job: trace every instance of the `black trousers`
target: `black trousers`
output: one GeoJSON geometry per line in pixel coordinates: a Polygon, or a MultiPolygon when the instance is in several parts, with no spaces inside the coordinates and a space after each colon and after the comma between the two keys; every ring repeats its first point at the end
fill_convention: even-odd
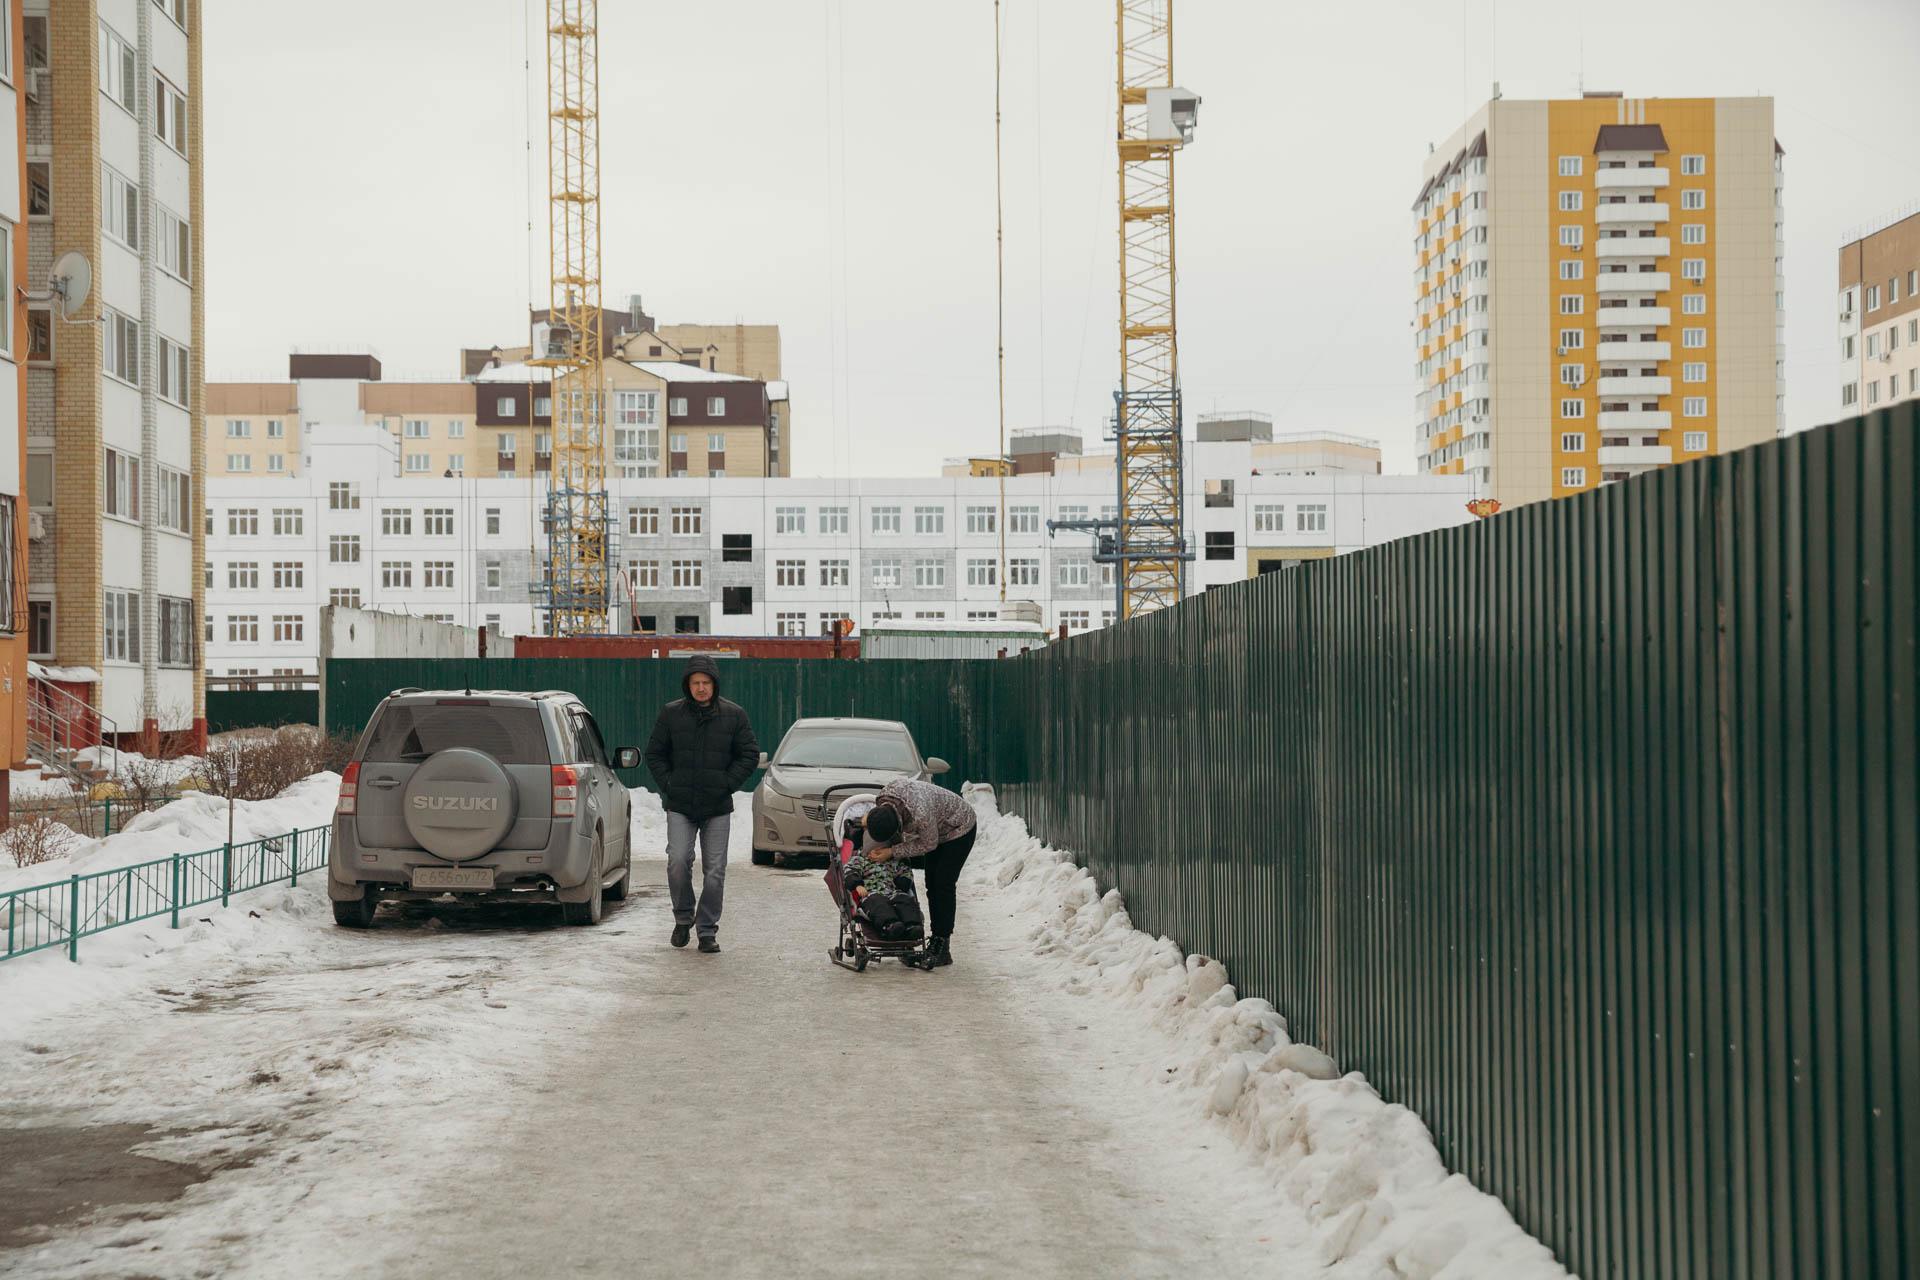
{"type": "Polygon", "coordinates": [[[921,861],[926,883],[931,936],[941,939],[951,938],[955,923],[957,882],[975,841],[976,831],[971,829],[961,835],[939,845],[927,853],[921,861]]]}

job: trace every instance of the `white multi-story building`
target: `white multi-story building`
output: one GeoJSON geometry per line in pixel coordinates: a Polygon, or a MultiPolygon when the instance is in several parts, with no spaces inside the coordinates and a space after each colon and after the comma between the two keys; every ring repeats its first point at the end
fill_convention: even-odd
{"type": "MultiPolygon", "coordinates": [[[[1048,628],[1089,629],[1114,620],[1114,581],[1085,533],[1047,533],[1048,521],[1096,518],[1112,511],[1111,476],[1034,474],[1006,479],[1004,554],[999,479],[951,476],[888,480],[753,478],[611,480],[617,590],[613,630],[753,636],[818,634],[843,617],[863,626],[886,620],[956,622],[998,620],[1006,602],[1034,602],[1048,628]]],[[[208,483],[206,644],[209,673],[216,676],[310,675],[316,670],[318,609],[329,603],[414,614],[517,634],[537,634],[543,480],[407,477],[390,433],[358,425],[310,428],[299,476],[215,478],[208,483]]],[[[1255,474],[1252,442],[1195,442],[1188,451],[1193,591],[1466,521],[1472,482],[1465,478],[1255,474]]]]}
{"type": "Polygon", "coordinates": [[[1849,239],[1839,252],[1840,399],[1843,413],[1859,414],[1920,397],[1920,206],[1912,206],[1868,226],[1849,239]]]}

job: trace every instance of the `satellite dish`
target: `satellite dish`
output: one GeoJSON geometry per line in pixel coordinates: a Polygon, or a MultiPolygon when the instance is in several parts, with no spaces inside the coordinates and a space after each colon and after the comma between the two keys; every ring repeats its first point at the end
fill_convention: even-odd
{"type": "Polygon", "coordinates": [[[65,320],[80,309],[90,294],[92,282],[92,269],[86,256],[78,251],[68,251],[60,256],[52,268],[49,283],[55,309],[60,319],[65,320]]]}

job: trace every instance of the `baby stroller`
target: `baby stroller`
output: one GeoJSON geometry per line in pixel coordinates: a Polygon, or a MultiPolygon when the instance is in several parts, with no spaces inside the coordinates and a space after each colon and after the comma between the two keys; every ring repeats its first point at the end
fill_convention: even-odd
{"type": "MultiPolygon", "coordinates": [[[[863,892],[845,884],[845,869],[865,844],[864,825],[858,821],[875,806],[876,796],[858,793],[839,804],[830,827],[835,849],[830,855],[825,882],[840,912],[839,939],[828,955],[835,965],[862,972],[873,959],[892,957],[912,967],[926,968],[926,941],[924,921],[916,906],[910,929],[895,928],[886,933],[868,916],[862,904],[863,892]]],[[[911,894],[911,873],[902,878],[911,894]]]]}

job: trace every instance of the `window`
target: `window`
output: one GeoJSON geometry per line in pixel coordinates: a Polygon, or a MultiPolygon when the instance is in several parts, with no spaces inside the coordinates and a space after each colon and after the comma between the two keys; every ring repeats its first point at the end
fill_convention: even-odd
{"type": "Polygon", "coordinates": [[[454,586],[454,562],[447,560],[430,560],[422,562],[422,589],[441,590],[451,590],[454,586]]]}
{"type": "Polygon", "coordinates": [[[1887,330],[1887,348],[1889,352],[1897,350],[1900,344],[1899,337],[1899,327],[1896,323],[1887,330]]]}
{"type": "Polygon", "coordinates": [[[1090,611],[1083,609],[1064,609],[1059,612],[1059,621],[1068,628],[1069,632],[1085,631],[1090,629],[1090,611]]]}
{"type": "Polygon", "coordinates": [[[405,471],[409,474],[422,474],[429,473],[431,468],[431,456],[426,453],[410,453],[405,456],[405,471]]]}
{"type": "Polygon", "coordinates": [[[330,535],[329,540],[329,562],[334,563],[360,563],[361,557],[360,538],[356,535],[330,535]]]}
{"type": "MultiPolygon", "coordinates": [[[[104,514],[137,522],[141,517],[141,460],[136,456],[107,448],[103,468],[104,496],[104,514]]],[[[257,522],[251,532],[257,532],[257,522]]]]}
{"type": "Polygon", "coordinates": [[[162,666],[189,667],[195,665],[195,645],[194,608],[192,599],[162,596],[159,601],[160,606],[158,624],[159,661],[162,666]]]}
{"type": "MultiPolygon", "coordinates": [[[[671,417],[682,418],[688,416],[688,400],[684,397],[671,397],[669,403],[669,412],[671,417]]],[[[684,450],[684,436],[676,437],[681,443],[681,449],[684,450]]]]}
{"type": "Polygon", "coordinates": [[[1682,259],[1681,268],[1682,278],[1696,283],[1704,282],[1706,276],[1706,264],[1704,259],[1696,258],[1682,259]]]}
{"type": "Polygon", "coordinates": [[[1705,362],[1688,362],[1683,364],[1683,382],[1696,383],[1707,381],[1707,366],[1705,362]]]}
{"type": "Polygon", "coordinates": [[[381,587],[388,590],[403,589],[411,589],[413,582],[412,562],[407,561],[382,561],[381,566],[381,587]]]}
{"type": "Polygon", "coordinates": [[[1090,585],[1091,573],[1091,563],[1086,561],[1066,561],[1059,565],[1058,579],[1060,587],[1085,587],[1090,585]]]}
{"type": "Polygon", "coordinates": [[[107,374],[136,385],[139,379],[139,331],[137,323],[124,315],[102,306],[103,369],[107,374]]]}
{"type": "Polygon", "coordinates": [[[850,561],[843,559],[821,560],[820,565],[821,586],[846,588],[850,583],[850,561]]]}
{"type": "Polygon", "coordinates": [[[946,564],[943,560],[921,559],[914,562],[914,586],[919,589],[943,589],[946,585],[946,564]]]}
{"type": "Polygon", "coordinates": [[[922,620],[943,621],[947,618],[944,610],[921,610],[915,612],[915,620],[922,620]]]}
{"type": "Polygon", "coordinates": [[[257,561],[232,561],[228,563],[227,586],[229,590],[257,590],[259,586],[259,567],[257,561]]]}
{"type": "Polygon", "coordinates": [[[802,587],[806,586],[806,562],[802,560],[776,560],[775,565],[775,586],[789,588],[802,587]]]}
{"type": "Polygon", "coordinates": [[[1083,504],[1064,504],[1058,507],[1058,520],[1063,521],[1079,521],[1087,519],[1089,508],[1083,504]]]}
{"type": "Polygon", "coordinates": [[[1880,286],[1873,285],[1866,288],[1866,310],[1874,310],[1880,307],[1880,286]]]}
{"type": "Polygon", "coordinates": [[[843,506],[827,506],[820,509],[820,534],[825,535],[847,535],[850,525],[849,509],[843,506]]]}
{"type": "Polygon", "coordinates": [[[1706,169],[1706,157],[1702,154],[1690,154],[1681,156],[1681,167],[1680,171],[1682,176],[1699,176],[1704,174],[1706,169]]]}
{"type": "Polygon", "coordinates": [[[140,192],[136,184],[109,166],[102,165],[102,228],[104,232],[130,249],[138,250],[140,229],[142,222],[140,214],[140,192]]]}
{"type": "Polygon", "coordinates": [[[267,472],[272,473],[283,473],[285,469],[285,455],[281,453],[271,453],[266,455],[267,463],[267,472]]]}
{"type": "Polygon", "coordinates": [[[484,517],[484,531],[487,536],[499,536],[502,531],[502,513],[500,508],[494,507],[485,508],[484,517]]]}
{"type": "MultiPolygon", "coordinates": [[[[27,314],[27,358],[30,363],[50,364],[55,358],[54,343],[54,329],[51,308],[40,305],[30,305],[27,314]]],[[[4,281],[6,272],[0,267],[0,282],[4,281]]],[[[0,319],[0,335],[4,334],[4,321],[0,319]]]]}
{"type": "Polygon", "coordinates": [[[967,564],[967,585],[971,587],[989,587],[996,586],[998,582],[996,561],[989,559],[968,559],[967,564]]]}
{"type": "Polygon", "coordinates": [[[1879,335],[1877,332],[1866,335],[1865,344],[1865,355],[1870,358],[1879,355],[1879,335]]]}
{"type": "Polygon", "coordinates": [[[437,507],[428,507],[423,510],[423,534],[429,537],[449,537],[454,535],[454,512],[453,508],[437,507]]]}
{"type": "Polygon", "coordinates": [[[697,560],[673,560],[672,565],[672,586],[677,589],[701,588],[704,584],[704,564],[697,560]]]}
{"type": "Polygon", "coordinates": [[[1575,489],[1586,487],[1586,469],[1582,467],[1566,467],[1561,470],[1561,484],[1563,488],[1575,489]]]}
{"type": "Polygon", "coordinates": [[[187,144],[187,101],[185,95],[163,77],[156,76],[154,104],[156,135],[170,147],[184,155],[187,144]]]}
{"type": "Polygon", "coordinates": [[[1707,397],[1684,397],[1683,404],[1683,416],[1693,418],[1705,417],[1707,413],[1707,397]]]}
{"type": "Polygon", "coordinates": [[[1582,260],[1576,259],[1565,259],[1559,263],[1559,279],[1567,281],[1579,280],[1583,278],[1584,270],[1584,264],[1582,260]]]}
{"type": "Polygon", "coordinates": [[[800,637],[806,635],[807,613],[802,612],[780,612],[775,614],[775,634],[784,637],[800,637]]]}
{"type": "Polygon", "coordinates": [[[104,656],[106,660],[136,663],[141,660],[138,593],[109,589],[103,594],[104,630],[104,656]]]}
{"type": "Polygon", "coordinates": [[[637,507],[628,509],[627,530],[629,535],[649,537],[657,536],[659,532],[660,512],[656,507],[637,507]]]}
{"type": "Polygon", "coordinates": [[[297,590],[304,588],[304,563],[299,561],[274,561],[272,565],[272,584],[274,590],[297,590]]]}
{"type": "Polygon", "coordinates": [[[1855,353],[1855,337],[1852,335],[1846,335],[1842,337],[1843,358],[1850,359],[1854,357],[1855,353]]]}
{"type": "Polygon", "coordinates": [[[1705,315],[1707,308],[1707,299],[1705,294],[1687,294],[1682,299],[1682,313],[1686,315],[1705,315]]]}
{"type": "Polygon", "coordinates": [[[413,531],[413,514],[411,508],[383,508],[381,512],[381,534],[386,537],[403,536],[411,536],[413,531]]]}
{"type": "Polygon", "coordinates": [[[1567,419],[1582,419],[1585,415],[1586,402],[1582,399],[1574,398],[1568,398],[1561,401],[1560,405],[1561,417],[1567,419]]]}
{"type": "Polygon", "coordinates": [[[1684,328],[1682,347],[1693,349],[1704,348],[1706,344],[1706,332],[1704,328],[1684,328]]]}
{"type": "Polygon", "coordinates": [[[1689,211],[1704,210],[1706,206],[1706,194],[1704,189],[1695,188],[1682,190],[1681,209],[1689,211]]]}
{"type": "Polygon", "coordinates": [[[28,185],[28,212],[30,216],[52,216],[50,161],[29,161],[26,166],[28,185]]]}
{"type": "Polygon", "coordinates": [[[750,563],[752,559],[753,539],[751,534],[722,534],[722,562],[750,563]]]}
{"type": "Polygon", "coordinates": [[[945,508],[938,506],[917,506],[914,511],[915,531],[917,535],[938,535],[944,533],[945,517],[945,508]]]}
{"type": "Polygon", "coordinates": [[[298,614],[272,614],[272,641],[279,643],[298,642],[304,640],[304,623],[303,616],[298,614]]]}
{"type": "Polygon", "coordinates": [[[1561,434],[1560,441],[1560,448],[1562,452],[1573,453],[1584,453],[1586,448],[1584,432],[1569,432],[1561,434]]]}
{"type": "Polygon", "coordinates": [[[735,615],[750,614],[753,610],[753,590],[751,586],[730,586],[722,588],[722,614],[735,615]]]}
{"type": "Polygon", "coordinates": [[[1326,532],[1328,523],[1328,507],[1324,504],[1302,504],[1297,509],[1296,528],[1298,532],[1326,532]]]}
{"type": "Polygon", "coordinates": [[[1899,279],[1897,276],[1887,280],[1887,302],[1889,306],[1896,303],[1900,300],[1899,279]]]}
{"type": "Polygon", "coordinates": [[[466,432],[464,419],[452,419],[447,424],[447,436],[451,439],[465,439],[466,432]]]}
{"type": "Polygon", "coordinates": [[[1559,228],[1559,241],[1561,246],[1578,250],[1583,247],[1583,228],[1578,225],[1564,225],[1559,228]]]}
{"type": "Polygon", "coordinates": [[[403,425],[403,437],[409,439],[425,439],[429,437],[430,427],[428,420],[406,420],[403,425]]]}
{"type": "Polygon", "coordinates": [[[1708,437],[1706,431],[1688,431],[1683,433],[1683,450],[1687,452],[1704,452],[1708,446],[1707,441],[1708,437]]]}
{"type": "Polygon", "coordinates": [[[1009,508],[1008,515],[1008,531],[1012,534],[1038,534],[1041,528],[1040,510],[1038,506],[1022,505],[1009,508]]]}
{"type": "Polygon", "coordinates": [[[137,108],[138,72],[134,48],[103,21],[100,26],[100,47],[99,70],[101,91],[131,114],[137,108]]]}
{"type": "Polygon", "coordinates": [[[897,506],[876,506],[871,509],[871,531],[875,534],[900,534],[902,527],[902,517],[901,508],[897,506]]]}
{"type": "Polygon", "coordinates": [[[533,412],[535,417],[542,418],[551,418],[551,396],[542,396],[536,395],[533,400],[533,412]]]}
{"type": "Polygon", "coordinates": [[[361,603],[361,594],[358,588],[331,588],[329,592],[329,604],[336,607],[360,608],[361,603]]]}
{"type": "Polygon", "coordinates": [[[164,337],[158,337],[156,341],[158,358],[158,393],[162,398],[183,408],[189,407],[191,379],[190,353],[187,348],[164,337]]]}
{"type": "Polygon", "coordinates": [[[184,282],[191,280],[191,231],[189,222],[165,207],[155,203],[157,227],[157,258],[162,269],[184,282]]]}
{"type": "Polygon", "coordinates": [[[1583,158],[1577,155],[1571,156],[1560,156],[1558,160],[1558,172],[1560,177],[1577,177],[1582,176],[1583,158]]]}
{"type": "Polygon", "coordinates": [[[660,561],[649,559],[647,560],[630,560],[627,565],[627,571],[632,588],[636,591],[643,590],[657,590],[661,584],[660,561]]]}
{"type": "Polygon", "coordinates": [[[1578,387],[1584,384],[1585,378],[1585,366],[1580,364],[1563,364],[1560,368],[1560,380],[1563,385],[1571,387],[1578,387]]]}
{"type": "Polygon", "coordinates": [[[233,614],[228,617],[227,637],[229,643],[259,643],[259,626],[258,615],[250,614],[233,614]]]}
{"type": "Polygon", "coordinates": [[[870,561],[869,569],[872,586],[877,589],[899,589],[902,585],[902,565],[899,560],[889,558],[870,561]]]}
{"type": "Polygon", "coordinates": [[[233,508],[228,511],[227,520],[227,532],[229,537],[250,537],[257,536],[259,529],[257,508],[233,508]]]}
{"type": "Polygon", "coordinates": [[[992,535],[997,533],[997,508],[990,506],[969,506],[966,511],[966,530],[969,535],[992,535]]]}
{"type": "Polygon", "coordinates": [[[508,396],[501,396],[496,399],[496,416],[504,418],[515,416],[517,404],[517,398],[508,396]]]}
{"type": "Polygon", "coordinates": [[[304,523],[303,512],[300,508],[273,508],[271,518],[272,522],[271,527],[273,535],[278,537],[299,536],[303,534],[304,523]]]}
{"type": "Polygon", "coordinates": [[[1578,315],[1584,313],[1584,298],[1580,295],[1561,295],[1560,300],[1560,315],[1578,315]]]}
{"type": "Polygon", "coordinates": [[[775,508],[775,534],[780,535],[804,534],[806,530],[806,512],[804,507],[783,506],[775,508]]]}
{"type": "Polygon", "coordinates": [[[1564,212],[1581,210],[1583,206],[1583,193],[1577,190],[1568,190],[1559,193],[1559,209],[1564,212]]]}
{"type": "Polygon", "coordinates": [[[361,503],[358,483],[352,482],[331,482],[328,487],[329,510],[360,510],[361,503]]]}
{"type": "Polygon", "coordinates": [[[1681,229],[1682,233],[1681,240],[1684,245],[1700,245],[1706,243],[1706,228],[1704,224],[1691,223],[1683,225],[1681,229]]]}
{"type": "Polygon", "coordinates": [[[723,396],[712,396],[707,398],[706,405],[707,416],[714,417],[724,416],[726,412],[726,402],[723,396]]]}
{"type": "Polygon", "coordinates": [[[1278,504],[1256,504],[1253,509],[1253,517],[1254,531],[1258,533],[1279,533],[1285,531],[1285,506],[1278,504]]]}
{"type": "Polygon", "coordinates": [[[709,433],[707,439],[707,446],[709,454],[724,454],[726,446],[726,438],[724,433],[709,433]]]}
{"type": "Polygon", "coordinates": [[[1878,380],[1868,380],[1867,385],[1867,404],[1872,405],[1879,403],[1880,389],[1878,380]]]}
{"type": "Polygon", "coordinates": [[[689,536],[702,534],[703,529],[703,510],[696,507],[672,507],[671,512],[671,533],[676,536],[689,536]]]}
{"type": "Polygon", "coordinates": [[[1036,558],[1012,558],[1007,561],[1007,580],[1009,586],[1039,586],[1041,579],[1040,561],[1036,558]]]}
{"type": "Polygon", "coordinates": [[[1578,329],[1562,329],[1559,335],[1559,346],[1568,351],[1584,349],[1584,330],[1578,329]]]}
{"type": "Polygon", "coordinates": [[[1842,400],[1843,406],[1850,406],[1856,404],[1858,400],[1858,384],[1851,382],[1842,386],[1842,400]]]}
{"type": "Polygon", "coordinates": [[[830,612],[819,614],[820,634],[824,636],[830,636],[838,632],[842,632],[847,624],[851,622],[851,616],[845,613],[830,612]]]}

